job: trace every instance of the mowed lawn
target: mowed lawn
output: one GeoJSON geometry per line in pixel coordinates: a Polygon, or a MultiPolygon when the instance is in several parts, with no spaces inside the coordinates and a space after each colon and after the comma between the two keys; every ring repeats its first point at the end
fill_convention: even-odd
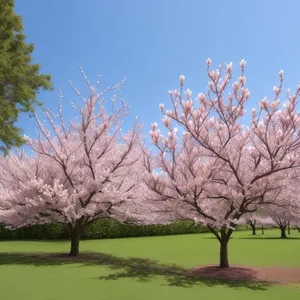
{"type": "MultiPolygon", "coordinates": [[[[67,253],[69,248],[69,241],[18,241],[0,242],[0,299],[7,300],[94,300],[98,299],[109,300],[135,299],[140,300],[181,299],[221,300],[241,298],[245,300],[250,299],[295,300],[300,299],[300,283],[289,286],[272,286],[258,283],[195,279],[183,275],[186,268],[195,267],[202,264],[218,264],[219,246],[217,240],[213,238],[211,234],[188,235],[83,241],[81,241],[81,252],[94,252],[92,259],[84,256],[77,261],[71,261],[55,256],[50,257],[43,255],[49,253],[67,253]]],[[[296,267],[300,268],[300,233],[293,231],[290,239],[286,240],[276,239],[280,234],[279,230],[266,230],[264,237],[258,232],[257,237],[252,237],[250,232],[235,232],[229,244],[229,251],[230,263],[257,266],[296,267]]]]}

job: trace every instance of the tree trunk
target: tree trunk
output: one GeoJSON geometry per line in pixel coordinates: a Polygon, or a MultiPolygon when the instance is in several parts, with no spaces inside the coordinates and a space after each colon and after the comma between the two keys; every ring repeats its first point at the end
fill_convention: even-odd
{"type": "Polygon", "coordinates": [[[282,226],[281,228],[280,226],[281,233],[281,237],[282,239],[286,239],[287,238],[285,230],[286,230],[286,226],[282,226]]]}
{"type": "Polygon", "coordinates": [[[254,223],[250,223],[250,225],[252,229],[252,235],[256,235],[256,225],[254,223]]]}
{"type": "Polygon", "coordinates": [[[230,239],[233,229],[229,229],[223,228],[220,231],[220,240],[219,238],[220,246],[220,268],[229,268],[228,249],[228,243],[230,239]]]}
{"type": "Polygon", "coordinates": [[[69,255],[72,256],[78,256],[80,252],[79,251],[79,245],[81,236],[83,233],[85,228],[86,222],[86,218],[84,217],[80,218],[82,219],[76,220],[75,224],[71,224],[71,223],[68,224],[71,241],[71,245],[69,255]]]}
{"type": "MultiPolygon", "coordinates": [[[[229,268],[228,251],[228,243],[230,239],[230,237],[233,231],[234,230],[230,228],[230,229],[223,228],[218,231],[219,230],[211,226],[207,225],[207,226],[211,232],[215,235],[218,240],[220,244],[220,262],[219,267],[222,268],[229,268]]],[[[232,224],[233,226],[235,225],[233,224],[232,224]]]]}
{"type": "Polygon", "coordinates": [[[264,235],[264,226],[262,224],[262,235],[264,235]]]}
{"type": "Polygon", "coordinates": [[[221,241],[220,244],[220,268],[229,268],[228,251],[228,241],[221,241]]]}
{"type": "Polygon", "coordinates": [[[79,254],[79,247],[80,237],[79,233],[77,233],[74,229],[73,232],[71,234],[71,244],[70,251],[69,255],[72,256],[78,256],[79,254]]]}
{"type": "Polygon", "coordinates": [[[288,226],[288,233],[290,236],[291,233],[290,224],[288,224],[287,228],[288,226]]]}

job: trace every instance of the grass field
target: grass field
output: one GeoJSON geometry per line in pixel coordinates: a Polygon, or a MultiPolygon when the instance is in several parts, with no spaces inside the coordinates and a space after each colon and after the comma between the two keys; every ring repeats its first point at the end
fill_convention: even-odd
{"type": "MultiPolygon", "coordinates": [[[[246,300],[250,299],[295,300],[300,299],[300,285],[288,286],[278,286],[255,283],[188,278],[182,275],[185,268],[195,267],[202,264],[218,264],[219,243],[209,234],[187,235],[104,240],[81,241],[81,252],[97,252],[92,260],[83,257],[77,262],[56,258],[46,258],[40,253],[67,253],[70,244],[66,241],[51,242],[31,241],[18,241],[0,242],[0,300],[77,300],[81,299],[94,300],[113,300],[132,299],[143,300],[180,299],[223,300],[240,298],[246,300]]],[[[300,267],[300,233],[292,232],[291,239],[285,240],[276,239],[280,234],[279,230],[267,230],[264,237],[259,234],[253,238],[249,232],[236,232],[229,245],[230,263],[257,266],[300,267]]]]}

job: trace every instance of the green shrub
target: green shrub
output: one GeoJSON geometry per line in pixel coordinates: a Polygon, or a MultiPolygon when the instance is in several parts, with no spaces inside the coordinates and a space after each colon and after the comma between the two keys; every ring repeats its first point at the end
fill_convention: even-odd
{"type": "Polygon", "coordinates": [[[198,233],[203,232],[207,229],[198,225],[193,225],[192,221],[182,221],[174,222],[170,224],[166,225],[139,225],[141,226],[133,225],[123,224],[113,220],[100,220],[93,223],[88,226],[82,238],[90,239],[113,238],[137,237],[142,236],[155,236],[170,235],[179,234],[198,233]]]}
{"type": "Polygon", "coordinates": [[[0,225],[0,239],[3,240],[44,240],[42,239],[49,240],[66,239],[69,235],[68,230],[66,224],[57,223],[59,224],[50,224],[38,225],[28,226],[15,230],[11,230],[5,229],[4,225],[0,225]]]}
{"type": "MultiPolygon", "coordinates": [[[[208,232],[208,230],[205,226],[196,225],[191,221],[179,221],[166,225],[140,225],[142,226],[124,224],[114,220],[108,219],[101,219],[103,220],[98,220],[88,225],[81,239],[94,239],[119,238],[149,236],[157,236],[183,234],[190,234],[208,232]]],[[[58,223],[56,224],[49,224],[28,226],[12,231],[7,229],[2,225],[0,225],[0,240],[52,240],[69,239],[69,234],[67,224],[58,223]]],[[[239,225],[236,230],[246,230],[245,225],[239,225]]]]}
{"type": "MultiPolygon", "coordinates": [[[[142,226],[123,224],[115,220],[105,219],[98,220],[88,225],[81,239],[94,239],[117,238],[149,236],[171,235],[178,234],[184,234],[206,232],[206,228],[199,225],[195,225],[190,221],[180,221],[165,225],[140,225],[142,226]]],[[[7,229],[2,225],[0,225],[0,240],[7,240],[52,240],[67,239],[69,236],[67,225],[59,223],[57,224],[51,224],[27,226],[13,231],[7,229]]]]}

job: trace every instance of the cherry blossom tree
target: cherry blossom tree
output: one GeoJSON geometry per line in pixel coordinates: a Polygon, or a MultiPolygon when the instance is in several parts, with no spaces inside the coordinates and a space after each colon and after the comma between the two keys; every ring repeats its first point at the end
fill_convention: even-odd
{"type": "MultiPolygon", "coordinates": [[[[281,238],[283,239],[287,239],[286,230],[293,222],[293,215],[291,214],[289,209],[274,207],[275,206],[271,206],[267,208],[268,213],[270,217],[273,221],[275,226],[279,228],[281,232],[281,238]]],[[[289,233],[290,235],[290,230],[289,233]]]]}
{"type": "Polygon", "coordinates": [[[248,216],[250,217],[246,218],[246,224],[250,226],[252,230],[252,235],[256,235],[256,229],[257,221],[258,221],[256,217],[257,216],[248,216]]]}
{"type": "Polygon", "coordinates": [[[81,70],[89,89],[89,96],[85,99],[72,83],[73,88],[82,101],[80,105],[72,104],[77,116],[74,120],[65,121],[61,104],[59,102],[58,115],[46,109],[44,115],[47,122],[42,122],[39,117],[35,115],[38,127],[38,136],[34,139],[27,138],[27,144],[33,153],[28,155],[24,154],[11,154],[7,157],[1,157],[1,198],[0,220],[12,228],[16,228],[31,224],[63,222],[68,224],[71,240],[70,255],[75,256],[79,254],[79,245],[80,237],[88,223],[100,218],[111,218],[121,221],[130,220],[134,214],[136,206],[134,201],[141,177],[140,129],[137,122],[128,133],[122,133],[122,125],[124,118],[128,113],[128,106],[118,95],[123,82],[113,87],[98,93],[81,70]],[[104,101],[104,95],[114,93],[108,101],[104,101]]]}
{"type": "Polygon", "coordinates": [[[261,214],[266,218],[272,219],[274,225],[281,230],[281,238],[287,238],[286,233],[286,229],[288,229],[288,234],[290,234],[290,227],[297,224],[300,216],[299,211],[300,204],[299,203],[299,181],[300,183],[299,168],[289,170],[291,175],[287,177],[281,190],[280,193],[276,193],[276,196],[272,192],[267,195],[271,199],[275,196],[277,199],[277,205],[271,205],[263,206],[261,210],[261,214]]]}
{"type": "Polygon", "coordinates": [[[153,217],[147,216],[147,222],[166,222],[176,219],[188,219],[206,225],[220,242],[220,268],[229,268],[228,251],[228,243],[238,220],[245,214],[254,212],[263,205],[276,204],[277,196],[290,174],[288,171],[299,166],[300,132],[300,117],[296,112],[300,91],[300,85],[292,95],[288,90],[286,101],[282,107],[279,98],[282,92],[283,70],[279,74],[279,86],[273,89],[275,96],[271,99],[263,98],[257,109],[252,108],[252,118],[246,127],[245,107],[250,98],[250,92],[246,87],[246,79],[244,72],[246,63],[243,59],[240,63],[241,72],[237,81],[232,83],[232,90],[228,92],[232,78],[232,64],[220,65],[218,69],[211,71],[211,60],[207,59],[208,92],[200,93],[193,100],[191,89],[184,90],[185,76],[180,76],[180,90],[169,91],[171,103],[171,109],[165,109],[164,103],[159,106],[164,117],[162,121],[168,132],[164,135],[158,128],[157,123],[152,123],[150,133],[156,152],[145,151],[144,162],[147,172],[145,179],[148,190],[145,197],[152,206],[153,217]],[[266,197],[270,192],[274,198],[266,197]]]}
{"type": "Polygon", "coordinates": [[[265,217],[264,213],[260,212],[262,210],[259,210],[253,213],[247,213],[240,218],[238,222],[238,224],[245,224],[250,226],[252,231],[252,235],[256,235],[256,231],[258,226],[262,227],[261,228],[261,233],[263,236],[265,227],[268,227],[276,225],[275,224],[273,220],[268,216],[266,215],[265,217]]]}
{"type": "Polygon", "coordinates": [[[269,228],[274,226],[274,220],[273,222],[272,218],[268,217],[260,217],[259,220],[259,224],[261,227],[261,232],[263,236],[264,234],[264,232],[265,228],[269,228]]]}

